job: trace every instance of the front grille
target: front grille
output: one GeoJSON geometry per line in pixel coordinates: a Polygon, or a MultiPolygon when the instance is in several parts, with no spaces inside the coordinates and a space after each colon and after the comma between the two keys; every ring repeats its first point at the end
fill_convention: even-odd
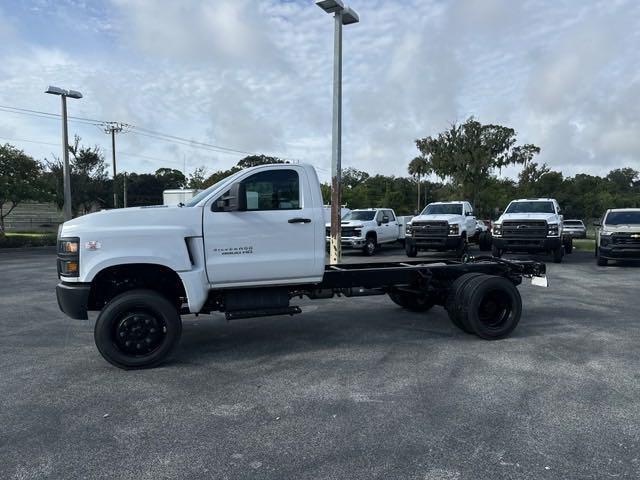
{"type": "Polygon", "coordinates": [[[626,232],[622,233],[616,233],[612,235],[612,243],[616,245],[622,245],[635,248],[640,248],[640,233],[629,233],[626,232]]]}
{"type": "MultiPolygon", "coordinates": [[[[360,228],[350,227],[342,227],[341,232],[341,236],[344,237],[359,237],[361,234],[361,230],[360,228]]],[[[330,235],[330,229],[328,226],[326,229],[326,236],[329,237],[330,235]]]]}
{"type": "Polygon", "coordinates": [[[449,233],[449,224],[445,221],[428,221],[424,222],[418,222],[412,223],[413,238],[436,238],[447,237],[449,233]]]}
{"type": "Polygon", "coordinates": [[[504,221],[502,227],[502,236],[506,237],[537,238],[546,238],[548,231],[547,221],[504,221]]]}

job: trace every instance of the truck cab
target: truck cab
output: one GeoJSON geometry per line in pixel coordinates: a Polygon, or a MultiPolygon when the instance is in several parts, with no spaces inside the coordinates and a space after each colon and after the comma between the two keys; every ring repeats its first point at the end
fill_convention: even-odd
{"type": "MultiPolygon", "coordinates": [[[[401,231],[400,224],[394,210],[387,208],[371,208],[367,209],[358,209],[352,210],[342,217],[341,222],[341,244],[343,249],[361,249],[365,255],[369,256],[374,255],[380,245],[387,243],[392,243],[398,241],[401,237],[401,231]]],[[[330,237],[330,223],[326,223],[326,242],[329,243],[330,237]]]]}
{"type": "Polygon", "coordinates": [[[471,204],[466,201],[451,201],[447,202],[436,202],[428,204],[422,212],[407,224],[405,243],[406,254],[410,257],[416,257],[419,251],[434,250],[441,251],[452,250],[456,251],[456,255],[460,257],[466,252],[469,240],[477,235],[477,224],[471,204]]]}
{"type": "Polygon", "coordinates": [[[563,215],[557,200],[550,198],[530,198],[511,201],[503,213],[493,225],[493,237],[492,252],[495,257],[501,257],[505,252],[552,253],[554,263],[561,263],[565,253],[571,253],[572,247],[571,237],[566,236],[563,227],[563,215]]]}

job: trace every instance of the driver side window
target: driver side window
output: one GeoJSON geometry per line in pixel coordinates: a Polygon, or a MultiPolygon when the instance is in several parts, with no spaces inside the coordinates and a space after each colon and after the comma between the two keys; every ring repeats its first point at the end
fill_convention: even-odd
{"type": "Polygon", "coordinates": [[[246,211],[273,210],[291,210],[300,208],[300,203],[299,174],[294,170],[279,170],[274,170],[256,173],[243,181],[246,198],[246,211]]]}

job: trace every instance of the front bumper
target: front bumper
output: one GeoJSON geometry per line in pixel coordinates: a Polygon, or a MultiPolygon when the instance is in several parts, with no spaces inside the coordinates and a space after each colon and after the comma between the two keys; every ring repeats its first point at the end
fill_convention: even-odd
{"type": "Polygon", "coordinates": [[[609,244],[611,245],[603,246],[601,245],[599,248],[599,255],[604,258],[609,259],[618,260],[640,260],[640,247],[634,247],[615,245],[609,244]]]}
{"type": "Polygon", "coordinates": [[[493,236],[492,240],[495,247],[503,251],[522,252],[531,252],[550,251],[559,248],[562,244],[561,237],[533,238],[524,238],[520,237],[516,238],[504,237],[499,237],[493,236]]]}
{"type": "Polygon", "coordinates": [[[61,282],[56,287],[56,294],[59,307],[62,312],[73,319],[84,320],[88,320],[88,303],[91,285],[87,283],[69,283],[61,282]]]}
{"type": "Polygon", "coordinates": [[[460,246],[461,237],[457,236],[437,237],[415,237],[405,236],[405,242],[410,248],[415,246],[418,250],[425,249],[439,249],[454,250],[460,246]]]}

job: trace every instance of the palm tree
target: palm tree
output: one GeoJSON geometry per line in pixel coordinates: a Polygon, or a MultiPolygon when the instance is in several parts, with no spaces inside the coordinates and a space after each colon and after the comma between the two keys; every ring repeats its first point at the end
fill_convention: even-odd
{"type": "Polygon", "coordinates": [[[421,187],[420,183],[422,177],[429,174],[430,172],[429,164],[427,159],[423,157],[416,157],[408,164],[408,173],[416,179],[417,183],[417,211],[420,212],[421,210],[421,187]]]}

